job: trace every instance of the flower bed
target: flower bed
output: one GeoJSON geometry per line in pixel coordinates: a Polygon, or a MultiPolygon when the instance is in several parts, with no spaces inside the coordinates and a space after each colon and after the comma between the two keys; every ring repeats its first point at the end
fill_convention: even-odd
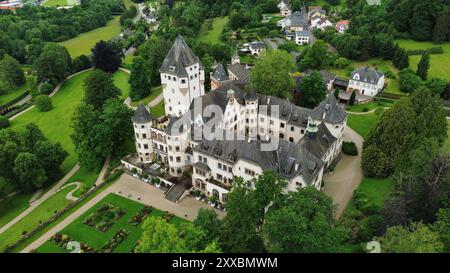
{"type": "Polygon", "coordinates": [[[125,229],[120,229],[113,237],[113,238],[108,241],[102,248],[100,252],[107,253],[112,253],[115,248],[127,238],[128,234],[125,229]]]}
{"type": "Polygon", "coordinates": [[[113,222],[121,218],[126,212],[126,211],[120,208],[114,206],[108,203],[104,203],[95,213],[92,213],[83,223],[89,226],[93,227],[102,232],[105,232],[115,223],[113,222]]]}
{"type": "Polygon", "coordinates": [[[151,212],[153,209],[153,207],[149,206],[145,206],[139,213],[135,215],[131,218],[129,219],[128,223],[135,226],[139,225],[151,212]]]}
{"type": "MultiPolygon", "coordinates": [[[[64,249],[67,249],[67,245],[70,241],[74,241],[73,240],[69,235],[57,233],[51,237],[50,242],[64,249]]],[[[83,253],[95,253],[96,251],[91,247],[85,243],[79,242],[82,254],[83,253]]]]}

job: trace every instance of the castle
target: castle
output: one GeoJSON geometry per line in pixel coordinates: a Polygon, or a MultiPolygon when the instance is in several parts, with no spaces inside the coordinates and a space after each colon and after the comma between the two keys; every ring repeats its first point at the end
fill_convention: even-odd
{"type": "Polygon", "coordinates": [[[137,154],[124,164],[128,169],[137,168],[142,172],[155,161],[165,165],[170,176],[181,177],[187,172],[191,172],[192,186],[207,196],[214,196],[219,203],[227,203],[227,194],[232,187],[235,177],[242,177],[247,182],[267,170],[275,171],[288,182],[286,190],[295,192],[299,187],[312,186],[320,190],[323,174],[340,154],[347,120],[347,114],[338,103],[333,95],[329,95],[314,110],[297,106],[287,100],[257,93],[248,82],[248,72],[244,73],[238,56],[234,55],[227,74],[222,64],[217,65],[211,74],[212,90],[205,94],[204,85],[205,73],[202,64],[185,42],[179,35],[164,60],[160,70],[166,116],[155,120],[144,105],[139,105],[132,119],[134,128],[137,154]],[[231,72],[236,70],[240,72],[241,79],[231,72]]]}

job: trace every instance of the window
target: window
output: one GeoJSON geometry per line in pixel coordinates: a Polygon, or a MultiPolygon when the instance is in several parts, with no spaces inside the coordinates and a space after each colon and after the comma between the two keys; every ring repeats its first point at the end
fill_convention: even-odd
{"type": "Polygon", "coordinates": [[[179,157],[176,157],[176,161],[177,163],[181,162],[181,157],[177,156],[179,157]]]}
{"type": "Polygon", "coordinates": [[[270,125],[273,125],[274,123],[274,121],[272,120],[270,120],[270,125]]]}
{"type": "Polygon", "coordinates": [[[178,146],[176,146],[175,149],[176,152],[179,152],[180,151],[180,147],[178,146]]]}
{"type": "Polygon", "coordinates": [[[169,156],[170,163],[171,162],[173,161],[173,157],[171,156],[169,156]]]}
{"type": "Polygon", "coordinates": [[[139,142],[138,144],[138,148],[141,148],[141,146],[139,142]]]}
{"type": "Polygon", "coordinates": [[[294,142],[294,140],[291,136],[289,139],[290,142],[294,142]]]}
{"type": "Polygon", "coordinates": [[[186,81],[187,80],[183,79],[181,81],[182,84],[186,83],[186,81]]]}
{"type": "Polygon", "coordinates": [[[144,139],[148,138],[146,136],[146,134],[142,134],[142,138],[144,139]]]}
{"type": "Polygon", "coordinates": [[[280,133],[279,136],[281,139],[284,139],[284,134],[282,133],[280,133]]]}
{"type": "Polygon", "coordinates": [[[285,124],[284,123],[280,123],[280,127],[283,128],[285,128],[285,124]]]}
{"type": "Polygon", "coordinates": [[[218,180],[222,180],[223,176],[221,174],[217,174],[217,178],[218,180]]]}
{"type": "Polygon", "coordinates": [[[304,129],[301,129],[301,134],[304,134],[304,129]]]}
{"type": "Polygon", "coordinates": [[[136,134],[136,138],[139,138],[139,134],[137,132],[136,134]]]}
{"type": "Polygon", "coordinates": [[[222,165],[219,161],[218,166],[219,167],[217,168],[222,169],[222,165]]]}
{"type": "Polygon", "coordinates": [[[143,147],[144,145],[144,149],[148,149],[148,144],[144,144],[143,147]]]}
{"type": "Polygon", "coordinates": [[[296,130],[295,129],[292,125],[291,127],[291,130],[292,132],[296,130]]]}
{"type": "Polygon", "coordinates": [[[256,175],[255,174],[255,172],[246,168],[244,168],[245,175],[246,174],[252,176],[256,175]]]}

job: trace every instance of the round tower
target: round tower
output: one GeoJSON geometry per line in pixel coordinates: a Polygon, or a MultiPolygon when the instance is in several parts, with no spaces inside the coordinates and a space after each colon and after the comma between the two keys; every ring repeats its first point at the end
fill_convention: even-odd
{"type": "Polygon", "coordinates": [[[257,138],[258,130],[258,97],[256,93],[252,87],[250,87],[244,97],[245,101],[246,113],[246,135],[250,138],[256,139],[257,138]]]}
{"type": "Polygon", "coordinates": [[[153,144],[151,136],[151,132],[152,118],[150,113],[144,105],[140,104],[137,108],[132,118],[133,125],[135,134],[135,141],[137,154],[140,161],[144,163],[148,163],[152,161],[153,157],[153,144]]]}

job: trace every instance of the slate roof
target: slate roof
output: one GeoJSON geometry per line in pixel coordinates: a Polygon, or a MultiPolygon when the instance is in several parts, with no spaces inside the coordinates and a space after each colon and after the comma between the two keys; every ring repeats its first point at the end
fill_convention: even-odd
{"type": "Polygon", "coordinates": [[[212,76],[217,80],[220,81],[224,81],[229,79],[227,73],[224,68],[222,64],[223,63],[219,63],[216,67],[214,71],[212,76]]]}
{"type": "Polygon", "coordinates": [[[311,34],[309,30],[304,30],[302,31],[298,31],[294,34],[297,36],[305,37],[304,36],[310,37],[311,34]]]}
{"type": "Polygon", "coordinates": [[[234,63],[236,64],[228,64],[227,67],[228,71],[230,72],[237,77],[240,81],[244,82],[248,82],[250,78],[250,72],[249,70],[245,68],[245,66],[239,63],[234,63]]]}
{"type": "Polygon", "coordinates": [[[272,170],[289,179],[294,178],[301,173],[306,183],[311,184],[320,169],[324,163],[316,156],[307,150],[301,148],[299,144],[280,139],[278,147],[272,151],[264,151],[260,146],[266,142],[259,140],[204,140],[193,149],[196,151],[208,155],[225,162],[232,164],[240,160],[244,160],[258,165],[264,170],[272,170]]]}
{"type": "Polygon", "coordinates": [[[272,112],[271,106],[278,106],[279,112],[279,118],[284,121],[290,124],[302,127],[306,127],[308,119],[308,115],[311,113],[311,109],[306,108],[298,106],[292,103],[287,100],[275,97],[265,95],[261,94],[258,94],[259,99],[258,102],[259,107],[263,106],[263,105],[267,106],[267,115],[271,116],[271,110],[272,112]]]}
{"type": "Polygon", "coordinates": [[[323,158],[326,153],[336,140],[337,139],[333,136],[324,123],[321,123],[317,126],[318,130],[312,138],[309,134],[299,141],[303,148],[307,150],[319,158],[323,158]]]}
{"type": "Polygon", "coordinates": [[[160,73],[169,73],[174,74],[180,76],[187,76],[187,72],[185,69],[185,67],[192,65],[196,63],[199,63],[199,59],[193,52],[181,36],[178,36],[172,46],[165,58],[160,68],[160,73]]]}
{"type": "Polygon", "coordinates": [[[265,48],[265,44],[263,42],[259,41],[255,42],[250,43],[249,47],[254,49],[258,49],[265,48]]]}
{"type": "Polygon", "coordinates": [[[383,73],[377,70],[368,67],[364,67],[356,70],[351,73],[351,79],[355,80],[354,79],[354,75],[358,73],[360,78],[359,81],[372,84],[377,84],[378,82],[384,75],[383,73]]]}
{"type": "Polygon", "coordinates": [[[151,122],[152,118],[150,113],[143,104],[139,104],[133,116],[132,117],[132,121],[135,123],[140,124],[144,124],[150,122],[151,122]]]}
{"type": "Polygon", "coordinates": [[[299,11],[296,11],[286,18],[291,21],[291,27],[297,27],[302,26],[306,27],[308,26],[308,22],[303,13],[299,11]]]}
{"type": "Polygon", "coordinates": [[[256,100],[258,99],[258,95],[257,94],[252,86],[250,86],[247,91],[244,97],[246,101],[247,100],[256,100]]]}
{"type": "Polygon", "coordinates": [[[315,108],[312,111],[310,115],[312,119],[318,120],[322,120],[329,123],[334,124],[338,124],[343,122],[347,116],[346,112],[339,104],[333,94],[330,94],[315,108]]]}

